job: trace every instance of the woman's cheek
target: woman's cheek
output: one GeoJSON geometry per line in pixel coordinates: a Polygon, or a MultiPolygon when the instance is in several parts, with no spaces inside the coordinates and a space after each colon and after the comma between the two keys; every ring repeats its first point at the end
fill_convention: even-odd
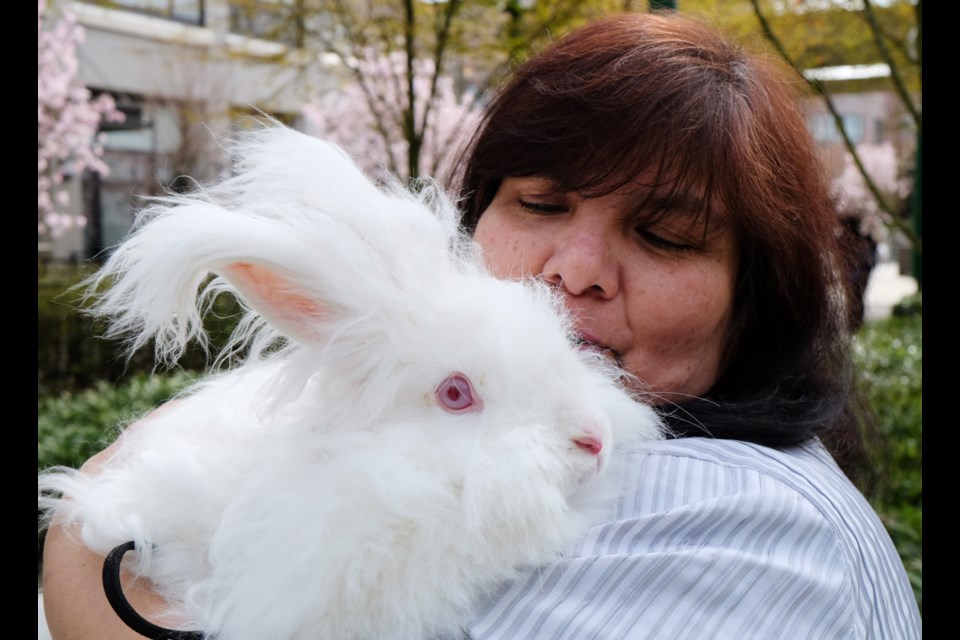
{"type": "Polygon", "coordinates": [[[540,237],[531,237],[516,225],[510,225],[496,212],[488,212],[480,219],[474,234],[474,239],[481,247],[486,266],[495,277],[503,279],[518,279],[531,275],[539,275],[544,261],[541,257],[543,241],[540,237]]]}
{"type": "Polygon", "coordinates": [[[643,294],[637,298],[629,315],[643,320],[634,324],[635,351],[625,364],[660,393],[669,392],[697,395],[705,393],[716,381],[732,309],[732,287],[730,279],[723,270],[696,268],[665,273],[648,278],[643,294]]]}
{"type": "Polygon", "coordinates": [[[510,263],[510,253],[516,252],[517,248],[516,240],[503,230],[496,213],[488,211],[478,222],[473,238],[481,248],[485,264],[492,274],[499,278],[512,277],[507,268],[510,263]]]}

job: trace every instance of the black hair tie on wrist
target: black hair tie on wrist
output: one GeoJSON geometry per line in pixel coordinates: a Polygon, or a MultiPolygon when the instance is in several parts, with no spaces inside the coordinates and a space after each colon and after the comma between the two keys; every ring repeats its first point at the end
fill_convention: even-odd
{"type": "Polygon", "coordinates": [[[105,594],[112,608],[125,624],[138,633],[154,640],[203,640],[207,637],[204,633],[197,631],[183,631],[167,629],[156,625],[148,621],[137,613],[124,595],[120,579],[121,567],[121,561],[126,552],[133,550],[136,546],[132,540],[114,548],[107,556],[104,562],[102,578],[105,594]]]}

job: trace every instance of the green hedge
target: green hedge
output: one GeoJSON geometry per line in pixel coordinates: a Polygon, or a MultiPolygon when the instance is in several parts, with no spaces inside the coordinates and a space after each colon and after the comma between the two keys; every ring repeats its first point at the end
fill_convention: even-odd
{"type": "MultiPolygon", "coordinates": [[[[115,355],[116,346],[93,338],[95,330],[90,320],[80,313],[81,305],[79,292],[70,288],[79,283],[90,269],[65,267],[45,267],[38,270],[38,395],[61,388],[80,387],[91,384],[97,379],[115,379],[118,375],[115,355]]],[[[124,366],[120,363],[120,374],[124,366]]]]}
{"type": "MultiPolygon", "coordinates": [[[[40,266],[38,270],[38,396],[53,395],[65,390],[76,390],[89,387],[102,380],[117,382],[133,374],[150,372],[157,368],[152,346],[148,346],[127,358],[120,343],[99,338],[105,328],[83,313],[84,304],[81,299],[81,292],[73,287],[92,272],[93,266],[40,266]]],[[[240,314],[239,306],[233,297],[219,296],[205,320],[207,330],[214,348],[223,343],[235,326],[240,314]]],[[[178,364],[179,368],[196,371],[202,370],[207,362],[207,355],[195,348],[187,352],[178,364]]]]}
{"type": "Polygon", "coordinates": [[[78,467],[88,458],[108,445],[119,432],[119,428],[167,400],[187,385],[197,375],[181,371],[163,375],[135,374],[118,386],[102,380],[89,388],[78,392],[64,391],[38,399],[38,471],[56,465],[78,467]]]}
{"type": "Polygon", "coordinates": [[[904,563],[922,612],[922,298],[918,295],[907,300],[895,309],[893,317],[882,321],[867,323],[857,337],[856,354],[862,375],[862,383],[876,414],[884,446],[876,455],[875,465],[884,472],[883,481],[871,500],[891,535],[904,563]]]}

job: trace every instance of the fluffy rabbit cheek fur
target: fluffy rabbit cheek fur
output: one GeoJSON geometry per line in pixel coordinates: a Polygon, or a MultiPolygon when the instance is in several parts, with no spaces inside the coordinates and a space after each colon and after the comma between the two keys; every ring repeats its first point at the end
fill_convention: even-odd
{"type": "Polygon", "coordinates": [[[273,633],[296,621],[311,630],[329,629],[331,637],[383,637],[422,637],[458,626],[478,598],[521,568],[549,561],[570,543],[581,524],[554,480],[567,471],[562,460],[505,440],[503,449],[465,454],[463,443],[458,450],[421,441],[413,430],[400,427],[371,440],[369,451],[362,448],[325,460],[301,446],[294,455],[256,469],[242,484],[241,498],[229,506],[211,543],[210,555],[216,577],[206,582],[222,619],[227,638],[269,616],[273,633]],[[266,591],[285,601],[287,621],[272,619],[273,597],[252,609],[247,598],[232,594],[239,584],[271,585],[266,591]],[[294,571],[276,571],[285,566],[294,571]]]}
{"type": "Polygon", "coordinates": [[[137,231],[117,249],[91,286],[115,279],[97,307],[136,348],[155,338],[159,355],[174,360],[192,338],[204,341],[197,289],[211,272],[219,275],[203,294],[231,291],[251,306],[230,347],[251,351],[244,365],[199,383],[142,427],[123,433],[115,455],[97,476],[63,469],[40,475],[41,507],[78,526],[86,546],[102,553],[133,538],[139,551],[129,559],[132,572],[150,578],[185,628],[199,628],[224,640],[322,638],[427,638],[456,631],[482,597],[523,570],[556,559],[609,504],[618,486],[616,446],[662,437],[652,409],[634,402],[620,387],[617,372],[599,356],[577,352],[568,339],[570,320],[544,285],[500,282],[487,275],[476,247],[458,232],[456,212],[438,189],[428,187],[417,197],[397,187],[379,191],[333,146],[274,125],[254,133],[239,148],[236,177],[192,196],[170,198],[144,211],[137,231]],[[451,375],[462,385],[449,393],[451,375]]]}

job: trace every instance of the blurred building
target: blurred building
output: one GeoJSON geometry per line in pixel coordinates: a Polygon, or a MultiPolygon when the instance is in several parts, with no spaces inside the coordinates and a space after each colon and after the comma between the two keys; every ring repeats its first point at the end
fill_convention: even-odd
{"type": "Polygon", "coordinates": [[[70,3],[87,35],[78,52],[80,80],[95,93],[109,92],[126,116],[124,123],[106,125],[105,160],[110,168],[110,174],[76,176],[70,186],[70,206],[85,219],[85,227],[69,230],[37,252],[61,261],[86,259],[117,243],[128,232],[139,197],[186,186],[186,176],[207,181],[229,170],[218,141],[247,122],[249,115],[262,111],[289,122],[297,118],[300,108],[312,95],[335,85],[336,64],[299,48],[298,24],[283,13],[290,3],[225,0],[117,0],[110,2],[87,1],[70,3]]]}
{"type": "MultiPolygon", "coordinates": [[[[808,77],[824,82],[830,91],[830,98],[842,121],[842,127],[877,187],[902,218],[909,216],[908,204],[916,161],[916,130],[900,98],[887,86],[890,70],[885,64],[874,64],[812,69],[805,72],[808,77]]],[[[908,243],[904,237],[891,233],[889,225],[884,223],[884,216],[848,153],[835,119],[820,97],[808,101],[807,124],[818,143],[827,174],[832,178],[839,211],[842,216],[856,220],[860,231],[878,245],[881,260],[895,257],[908,243]]]]}
{"type": "MultiPolygon", "coordinates": [[[[77,176],[70,185],[70,206],[87,221],[85,227],[70,229],[38,253],[60,260],[86,259],[117,243],[129,230],[139,197],[189,186],[186,177],[209,181],[229,170],[217,139],[243,125],[245,117],[260,110],[288,122],[298,121],[301,107],[316,95],[339,85],[341,69],[336,61],[302,47],[305,26],[290,13],[298,4],[289,0],[75,0],[69,3],[87,34],[78,54],[80,80],[94,92],[109,92],[127,117],[122,124],[107,124],[105,160],[111,169],[110,174],[77,176]]],[[[895,192],[913,164],[915,135],[895,94],[880,87],[889,71],[882,64],[809,70],[831,87],[831,96],[842,117],[844,129],[854,143],[879,164],[893,154],[899,174],[885,181],[884,188],[895,192]]],[[[843,176],[848,158],[835,121],[819,98],[809,101],[808,124],[820,146],[829,175],[843,176]]],[[[847,184],[843,190],[849,194],[848,212],[867,221],[868,232],[884,233],[884,227],[871,224],[870,198],[863,198],[847,184]]]]}

